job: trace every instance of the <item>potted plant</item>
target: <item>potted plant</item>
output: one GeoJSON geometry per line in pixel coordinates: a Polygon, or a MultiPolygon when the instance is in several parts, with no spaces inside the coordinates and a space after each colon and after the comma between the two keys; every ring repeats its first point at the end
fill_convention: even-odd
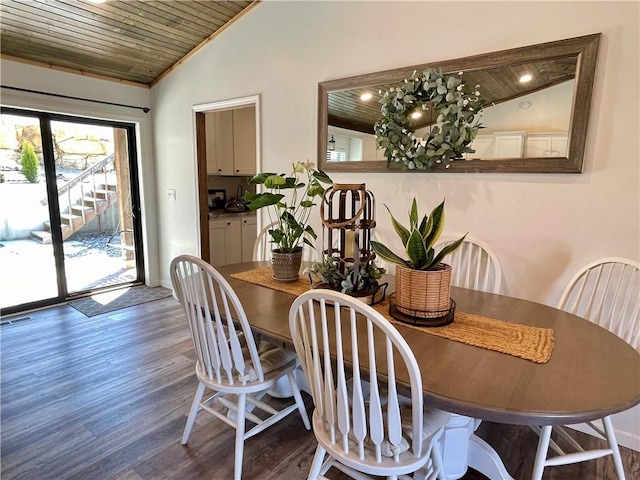
{"type": "Polygon", "coordinates": [[[333,256],[326,256],[320,261],[315,263],[309,268],[305,272],[312,274],[321,279],[314,283],[310,276],[312,284],[312,288],[325,288],[340,291],[344,293],[358,297],[366,297],[371,299],[369,303],[373,304],[381,299],[378,293],[380,289],[379,281],[385,272],[384,268],[376,266],[372,261],[358,266],[358,271],[356,276],[354,264],[342,269],[339,264],[343,261],[333,256]]]}
{"type": "Polygon", "coordinates": [[[397,221],[388,209],[394,229],[402,241],[408,260],[404,259],[379,242],[371,241],[372,250],[383,260],[396,264],[396,283],[395,308],[400,312],[411,317],[427,318],[444,316],[450,307],[450,288],[451,266],[442,263],[442,259],[461,245],[466,235],[444,247],[436,254],[434,247],[442,232],[444,224],[444,201],[433,210],[430,215],[426,215],[419,221],[416,199],[414,197],[409,215],[409,228],[405,227],[397,221]]]}
{"type": "Polygon", "coordinates": [[[282,281],[293,281],[297,279],[302,257],[303,243],[315,248],[309,237],[315,240],[317,236],[308,222],[315,198],[321,198],[324,191],[322,184],[332,184],[332,180],[323,172],[314,168],[312,161],[294,163],[290,174],[278,173],[259,173],[249,180],[249,184],[264,185],[265,191],[254,194],[246,191],[245,198],[249,203],[248,207],[252,212],[266,207],[271,222],[276,222],[276,226],[268,231],[272,240],[277,246],[272,253],[272,265],[274,273],[274,279],[282,281]]]}

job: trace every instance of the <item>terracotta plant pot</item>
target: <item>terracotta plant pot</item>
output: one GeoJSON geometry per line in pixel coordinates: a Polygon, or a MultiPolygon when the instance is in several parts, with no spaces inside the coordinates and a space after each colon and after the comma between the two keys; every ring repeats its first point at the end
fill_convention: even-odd
{"type": "Polygon", "coordinates": [[[274,280],[285,282],[291,282],[296,281],[299,277],[299,272],[302,260],[302,247],[300,247],[293,252],[281,252],[277,249],[272,251],[272,267],[274,280]]]}
{"type": "Polygon", "coordinates": [[[396,291],[395,298],[397,310],[406,315],[423,318],[439,317],[444,315],[450,306],[450,289],[451,269],[449,265],[440,263],[435,270],[428,271],[411,269],[396,265],[396,291]]]}

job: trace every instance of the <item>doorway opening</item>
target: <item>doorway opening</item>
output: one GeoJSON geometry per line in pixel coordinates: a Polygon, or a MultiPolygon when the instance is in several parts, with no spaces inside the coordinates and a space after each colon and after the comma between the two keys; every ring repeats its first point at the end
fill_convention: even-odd
{"type": "Polygon", "coordinates": [[[215,266],[251,260],[253,245],[257,236],[260,213],[251,218],[247,217],[242,219],[225,217],[223,222],[218,214],[221,209],[233,217],[234,208],[226,208],[223,202],[219,205],[210,201],[210,193],[215,201],[216,196],[245,205],[243,194],[249,187],[255,192],[255,186],[247,184],[247,180],[259,171],[261,163],[260,95],[195,105],[192,108],[195,114],[198,185],[198,201],[200,213],[200,221],[201,257],[215,266]]]}

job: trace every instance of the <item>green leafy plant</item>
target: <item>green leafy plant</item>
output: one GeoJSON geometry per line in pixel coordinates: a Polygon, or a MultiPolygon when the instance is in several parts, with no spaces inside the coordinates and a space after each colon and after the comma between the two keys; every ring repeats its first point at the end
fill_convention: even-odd
{"type": "Polygon", "coordinates": [[[305,270],[305,273],[311,273],[320,278],[322,282],[332,289],[336,290],[340,288],[341,283],[344,279],[344,274],[340,269],[340,261],[338,258],[331,256],[325,256],[320,262],[314,262],[310,268],[305,270]]]}
{"type": "MultiPolygon", "coordinates": [[[[344,293],[350,293],[355,290],[353,281],[354,277],[354,266],[351,265],[346,268],[340,269],[341,260],[332,256],[325,256],[320,262],[316,262],[305,272],[309,272],[320,278],[322,282],[328,288],[335,290],[339,290],[344,293]]],[[[359,265],[358,270],[357,290],[367,292],[375,289],[378,285],[378,281],[386,271],[384,268],[376,266],[372,261],[363,265],[359,265]]]]}
{"type": "MultiPolygon", "coordinates": [[[[387,166],[397,163],[402,165],[403,170],[427,170],[438,164],[462,157],[464,153],[474,153],[470,145],[481,126],[479,122],[483,114],[482,109],[485,102],[478,91],[479,85],[472,88],[462,81],[462,71],[457,75],[446,75],[440,70],[428,69],[419,75],[415,73],[401,84],[386,91],[380,100],[382,117],[374,126],[377,146],[383,149],[387,162],[387,166]],[[421,139],[414,136],[415,129],[412,116],[430,108],[438,114],[435,122],[421,139]]],[[[449,169],[449,163],[444,164],[449,169]]]]}
{"type": "Polygon", "coordinates": [[[353,274],[354,266],[351,266],[346,273],[344,278],[341,283],[341,291],[344,293],[350,293],[355,290],[362,292],[368,292],[376,289],[379,280],[386,271],[384,268],[376,266],[373,262],[372,262],[359,266],[359,271],[357,279],[357,290],[353,282],[354,278],[353,274]]]}
{"type": "Polygon", "coordinates": [[[283,253],[290,253],[302,248],[302,242],[315,248],[313,244],[307,237],[315,240],[317,236],[312,228],[308,223],[310,214],[316,198],[322,198],[324,191],[322,184],[333,184],[332,180],[321,170],[316,170],[313,163],[308,161],[294,163],[292,173],[288,176],[283,173],[260,173],[249,179],[249,184],[262,185],[266,188],[265,192],[254,194],[248,191],[245,195],[245,199],[250,202],[247,207],[253,211],[266,207],[271,222],[276,222],[276,226],[268,231],[273,242],[277,244],[277,251],[283,253]],[[290,194],[288,199],[286,193],[290,194]]]}
{"type": "Polygon", "coordinates": [[[440,236],[444,226],[444,201],[433,210],[430,215],[425,215],[419,223],[419,218],[416,199],[414,197],[409,215],[409,228],[405,227],[396,220],[387,206],[385,205],[390,214],[393,227],[402,241],[408,260],[404,259],[379,242],[371,240],[371,246],[374,252],[384,260],[408,268],[416,270],[435,270],[445,256],[454,251],[461,245],[466,235],[444,247],[436,254],[433,248],[440,236]]]}
{"type": "Polygon", "coordinates": [[[33,145],[29,141],[25,140],[22,145],[21,163],[22,169],[22,173],[27,179],[31,183],[37,183],[38,179],[39,162],[34,150],[33,145]]]}

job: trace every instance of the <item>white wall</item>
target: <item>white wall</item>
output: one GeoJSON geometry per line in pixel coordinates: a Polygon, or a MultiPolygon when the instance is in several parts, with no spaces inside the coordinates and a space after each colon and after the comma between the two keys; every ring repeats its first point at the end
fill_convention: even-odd
{"type": "MultiPolygon", "coordinates": [[[[173,255],[182,252],[197,253],[199,240],[196,189],[194,116],[191,105],[260,93],[262,97],[262,147],[264,168],[272,170],[288,169],[292,161],[310,158],[315,161],[316,137],[317,82],[402,66],[505,49],[598,32],[603,32],[583,174],[368,174],[333,174],[334,180],[364,180],[379,201],[401,215],[415,195],[425,210],[447,197],[447,232],[469,232],[491,244],[504,265],[504,294],[551,304],[557,303],[563,286],[580,266],[601,256],[618,255],[637,259],[640,255],[640,195],[638,131],[638,106],[638,3],[586,2],[482,2],[483,18],[496,19],[491,28],[476,19],[477,3],[451,2],[266,2],[260,5],[152,89],[159,193],[170,187],[178,191],[178,202],[159,202],[162,277],[168,281],[168,266],[173,255]],[[448,23],[442,30],[431,20],[427,29],[422,26],[426,18],[456,19],[455,28],[448,23]]],[[[391,233],[387,216],[380,212],[378,220],[382,233],[391,233]]]]}
{"type": "MultiPolygon", "coordinates": [[[[158,242],[157,231],[155,173],[154,168],[151,115],[140,110],[11,90],[4,87],[1,91],[0,103],[5,106],[126,122],[135,124],[138,144],[138,167],[140,175],[140,192],[142,203],[142,212],[145,272],[146,284],[153,286],[159,284],[161,273],[158,260],[158,242]]],[[[7,60],[0,59],[0,79],[2,85],[37,91],[119,104],[143,107],[150,107],[151,101],[149,88],[123,84],[7,60]]]]}
{"type": "MultiPolygon", "coordinates": [[[[478,54],[601,32],[602,36],[583,174],[332,174],[334,180],[351,183],[365,181],[380,206],[385,203],[401,218],[415,195],[424,211],[446,198],[446,233],[468,232],[493,246],[503,266],[503,293],[555,306],[563,287],[578,268],[595,259],[611,255],[640,259],[639,78],[639,2],[279,2],[266,0],[152,89],[157,174],[160,255],[163,284],[169,285],[168,263],[179,253],[199,254],[199,232],[196,188],[194,115],[192,105],[256,94],[262,95],[262,147],[264,170],[288,170],[294,160],[316,159],[317,82],[382,70],[478,54]],[[177,202],[167,202],[161,194],[168,188],[177,189],[177,202]]],[[[393,238],[386,211],[378,209],[378,230],[386,238],[393,238]]]]}

